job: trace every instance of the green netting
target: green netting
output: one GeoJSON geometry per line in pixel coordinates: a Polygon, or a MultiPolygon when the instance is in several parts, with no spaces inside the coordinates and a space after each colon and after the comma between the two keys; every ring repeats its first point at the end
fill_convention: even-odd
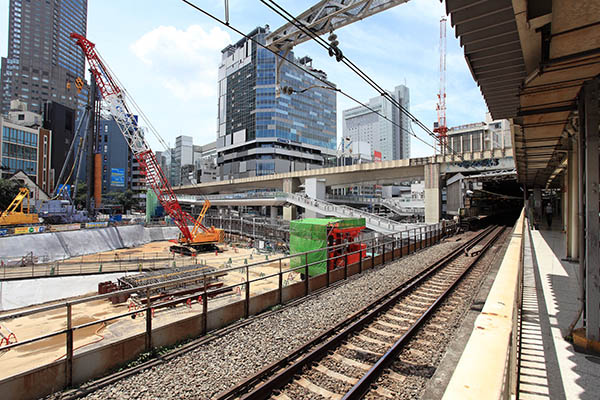
{"type": "MultiPolygon", "coordinates": [[[[327,253],[326,249],[327,245],[327,232],[328,226],[336,226],[340,228],[344,228],[365,226],[365,218],[307,218],[305,219],[290,222],[290,254],[296,254],[318,249],[323,249],[302,256],[292,257],[290,263],[290,267],[293,268],[306,265],[307,260],[310,265],[309,270],[309,275],[313,276],[325,273],[327,269],[327,253]]],[[[297,272],[304,272],[299,270],[297,272]]]]}
{"type": "Polygon", "coordinates": [[[149,223],[151,218],[153,218],[156,214],[156,209],[158,205],[158,199],[156,195],[152,189],[148,189],[146,195],[146,215],[145,217],[146,223],[149,223]]]}

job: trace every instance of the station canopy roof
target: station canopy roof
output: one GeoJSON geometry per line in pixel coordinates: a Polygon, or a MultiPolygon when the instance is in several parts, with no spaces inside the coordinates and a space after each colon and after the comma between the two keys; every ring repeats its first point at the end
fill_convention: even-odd
{"type": "Polygon", "coordinates": [[[567,137],[577,130],[578,120],[576,99],[584,82],[600,75],[600,2],[596,0],[478,0],[446,0],[446,11],[464,50],[466,61],[494,119],[508,119],[512,120],[513,144],[519,181],[531,187],[545,187],[558,182],[554,179],[566,166],[567,137]]]}

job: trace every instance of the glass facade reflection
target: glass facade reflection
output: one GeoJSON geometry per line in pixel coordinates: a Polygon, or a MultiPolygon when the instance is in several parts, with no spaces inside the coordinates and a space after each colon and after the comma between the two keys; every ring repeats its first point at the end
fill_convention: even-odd
{"type": "MultiPolygon", "coordinates": [[[[312,67],[312,61],[308,56],[297,60],[291,52],[288,58],[291,62],[302,65],[310,74],[289,63],[283,63],[279,72],[281,87],[288,86],[298,91],[310,88],[302,93],[276,95],[276,56],[267,50],[245,39],[223,49],[222,62],[219,69],[219,91],[217,147],[220,175],[222,179],[262,175],[323,167],[327,157],[336,151],[336,91],[311,86],[323,86],[324,83],[315,78],[311,73],[326,81],[328,75],[312,67]]],[[[269,31],[264,28],[257,28],[249,35],[262,44],[269,31]]]]}

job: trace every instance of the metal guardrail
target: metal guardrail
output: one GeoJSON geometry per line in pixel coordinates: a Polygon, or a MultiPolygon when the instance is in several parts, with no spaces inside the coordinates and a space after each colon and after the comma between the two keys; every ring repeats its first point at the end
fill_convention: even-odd
{"type": "Polygon", "coordinates": [[[257,240],[269,241],[276,245],[283,242],[289,243],[289,222],[284,220],[278,220],[262,217],[239,217],[231,215],[207,215],[204,220],[206,225],[213,226],[217,228],[224,229],[226,233],[231,234],[245,236],[257,240]]]}
{"type": "MultiPolygon", "coordinates": [[[[154,309],[158,305],[151,302],[151,293],[152,289],[169,287],[204,280],[204,289],[200,295],[196,293],[176,298],[159,304],[161,308],[178,304],[183,301],[201,299],[202,306],[203,334],[206,334],[208,305],[210,298],[226,291],[237,289],[244,299],[244,314],[246,318],[250,315],[250,284],[277,277],[278,285],[278,303],[283,304],[283,287],[289,285],[290,273],[303,274],[298,282],[304,282],[305,295],[310,294],[309,277],[309,267],[323,262],[323,260],[308,263],[309,254],[323,251],[323,248],[309,251],[269,260],[266,254],[265,260],[242,266],[227,268],[206,274],[200,273],[196,275],[99,295],[90,296],[40,307],[0,315],[0,321],[43,313],[53,310],[66,309],[66,328],[46,334],[3,346],[1,350],[9,350],[66,334],[65,349],[66,359],[65,378],[66,386],[71,386],[73,382],[73,371],[72,366],[74,351],[74,331],[142,313],[146,318],[145,341],[146,350],[151,350],[153,329],[152,318],[154,309]],[[72,306],[107,299],[111,297],[146,292],[145,305],[135,310],[77,325],[73,325],[72,306]],[[240,283],[211,290],[207,290],[206,281],[209,276],[241,270],[245,273],[245,280],[240,283]],[[274,262],[279,263],[279,272],[267,275],[254,271],[257,267],[274,262]],[[294,268],[283,269],[283,260],[290,262],[292,258],[304,258],[304,264],[294,268]],[[286,273],[289,279],[283,278],[286,273]]],[[[362,273],[364,263],[369,263],[372,268],[375,264],[375,256],[391,251],[393,261],[396,248],[401,249],[400,256],[402,256],[402,249],[407,248],[407,253],[435,244],[443,237],[456,232],[457,226],[454,222],[443,223],[421,227],[359,242],[366,244],[371,256],[363,259],[363,249],[332,258],[335,259],[343,258],[343,266],[326,272],[326,286],[330,286],[330,275],[334,270],[344,269],[344,279],[348,278],[348,255],[359,254],[359,272],[362,273]]],[[[327,254],[336,249],[345,248],[348,244],[326,247],[327,254]]],[[[386,261],[382,256],[381,263],[386,261]]]]}

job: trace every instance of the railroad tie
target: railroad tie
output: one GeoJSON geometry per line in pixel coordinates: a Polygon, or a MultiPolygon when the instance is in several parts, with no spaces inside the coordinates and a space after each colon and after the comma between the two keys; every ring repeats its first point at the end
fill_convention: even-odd
{"type": "Polygon", "coordinates": [[[353,367],[367,371],[371,368],[371,365],[370,365],[353,360],[336,353],[335,353],[329,357],[335,360],[353,367]]]}
{"type": "Polygon", "coordinates": [[[396,334],[388,332],[372,327],[368,327],[367,330],[371,331],[371,332],[381,336],[385,336],[390,337],[396,339],[400,337],[401,335],[396,334]]]}
{"type": "Polygon", "coordinates": [[[378,394],[379,396],[392,399],[396,399],[397,398],[394,392],[382,387],[378,387],[374,392],[378,394]]]}
{"type": "Polygon", "coordinates": [[[405,381],[406,380],[406,376],[399,374],[393,371],[390,370],[385,372],[385,374],[390,378],[400,383],[405,381]]]}
{"type": "Polygon", "coordinates": [[[272,397],[275,400],[294,400],[292,399],[284,393],[281,393],[277,395],[272,397]]]}
{"type": "Polygon", "coordinates": [[[378,320],[376,323],[381,325],[387,327],[398,330],[406,330],[406,329],[405,325],[404,327],[400,325],[378,320]]]}
{"type": "Polygon", "coordinates": [[[347,343],[342,345],[342,347],[344,347],[350,350],[352,350],[356,352],[361,353],[380,358],[383,354],[364,349],[358,346],[353,345],[349,343],[347,343]]]}
{"type": "Polygon", "coordinates": [[[388,343],[360,334],[359,333],[356,337],[363,341],[379,345],[388,346],[391,344],[389,343],[388,343]]]}
{"type": "Polygon", "coordinates": [[[329,391],[316,385],[304,378],[301,377],[294,381],[294,382],[299,385],[308,390],[325,398],[335,400],[339,400],[344,396],[329,391]]]}
{"type": "Polygon", "coordinates": [[[353,385],[357,383],[359,379],[355,378],[349,377],[343,374],[333,371],[325,366],[321,365],[323,364],[319,364],[314,368],[318,371],[334,379],[353,385]]]}

